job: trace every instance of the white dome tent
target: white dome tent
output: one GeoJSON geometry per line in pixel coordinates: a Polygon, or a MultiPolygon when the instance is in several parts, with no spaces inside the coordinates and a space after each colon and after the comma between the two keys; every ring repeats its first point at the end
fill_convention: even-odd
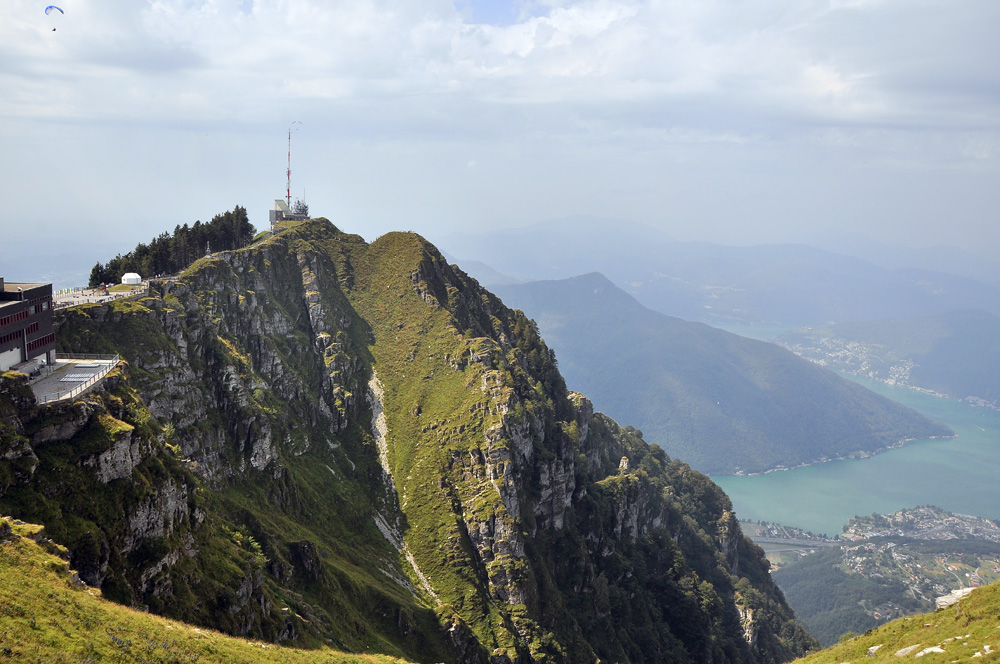
{"type": "Polygon", "coordinates": [[[132,272],[128,272],[130,273],[126,273],[122,276],[121,283],[125,285],[141,285],[142,280],[139,274],[132,272]]]}

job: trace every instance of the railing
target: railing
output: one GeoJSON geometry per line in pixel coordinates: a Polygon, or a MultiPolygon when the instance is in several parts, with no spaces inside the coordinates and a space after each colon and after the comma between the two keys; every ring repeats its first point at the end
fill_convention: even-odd
{"type": "Polygon", "coordinates": [[[59,354],[63,359],[91,360],[103,360],[108,361],[107,365],[96,373],[84,383],[68,391],[51,393],[37,397],[36,401],[39,405],[72,398],[81,394],[95,385],[114,368],[120,363],[120,355],[82,354],[59,354]]]}
{"type": "Polygon", "coordinates": [[[120,354],[100,354],[78,353],[68,353],[58,352],[56,355],[56,359],[80,360],[98,360],[113,361],[116,365],[120,358],[120,354]]]}

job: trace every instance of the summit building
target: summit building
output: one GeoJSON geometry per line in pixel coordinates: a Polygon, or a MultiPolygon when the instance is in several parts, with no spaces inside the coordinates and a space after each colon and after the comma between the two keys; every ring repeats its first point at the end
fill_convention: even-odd
{"type": "Polygon", "coordinates": [[[12,369],[32,373],[42,364],[52,364],[55,359],[55,335],[54,331],[51,284],[5,282],[4,278],[0,276],[0,372],[12,369]]]}

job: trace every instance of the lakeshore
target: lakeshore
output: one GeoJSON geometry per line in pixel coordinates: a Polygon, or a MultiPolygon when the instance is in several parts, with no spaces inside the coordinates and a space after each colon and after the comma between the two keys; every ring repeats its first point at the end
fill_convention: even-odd
{"type": "Polygon", "coordinates": [[[1000,412],[928,393],[857,377],[846,376],[878,393],[893,399],[951,427],[958,436],[954,438],[919,439],[865,458],[832,460],[779,472],[738,476],[712,476],[730,497],[739,518],[770,521],[835,536],[852,516],[876,513],[882,514],[919,505],[933,504],[949,511],[992,518],[1000,518],[1000,496],[996,491],[996,478],[1000,470],[1000,412]]]}
{"type": "Polygon", "coordinates": [[[894,444],[873,450],[860,451],[843,456],[831,457],[824,457],[812,462],[802,463],[791,467],[779,466],[760,472],[747,473],[740,471],[732,475],[739,477],[751,477],[781,472],[785,472],[826,463],[847,460],[866,459],[891,450],[898,449],[915,440],[952,440],[958,437],[957,433],[951,436],[934,436],[921,439],[909,438],[898,441],[894,444]]]}

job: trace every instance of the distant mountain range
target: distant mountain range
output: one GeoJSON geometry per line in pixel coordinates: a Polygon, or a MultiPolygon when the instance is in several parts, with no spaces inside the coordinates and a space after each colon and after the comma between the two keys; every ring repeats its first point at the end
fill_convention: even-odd
{"type": "Polygon", "coordinates": [[[980,404],[1000,408],[1000,317],[981,310],[963,310],[926,318],[883,320],[842,324],[794,330],[780,336],[777,342],[802,356],[833,368],[891,383],[915,387],[980,404]]]}
{"type": "MultiPolygon", "coordinates": [[[[685,319],[722,324],[779,324],[791,326],[841,321],[930,316],[961,308],[980,308],[1000,315],[1000,289],[965,277],[914,268],[887,269],[864,260],[801,245],[789,244],[736,247],[694,242],[679,242],[654,229],[640,225],[589,219],[572,219],[478,235],[453,235],[440,242],[465,267],[465,261],[479,261],[518,281],[567,278],[597,270],[648,308],[685,319]]],[[[495,273],[481,272],[470,262],[467,269],[487,286],[498,285],[495,273]]]]}
{"type": "Polygon", "coordinates": [[[867,455],[905,439],[953,434],[945,427],[778,347],[649,310],[598,273],[568,279],[493,287],[508,306],[519,308],[536,321],[543,337],[555,352],[568,387],[589,394],[596,407],[621,422],[639,427],[648,441],[660,444],[670,453],[708,474],[757,473],[780,467],[792,467],[835,457],[867,455]]]}
{"type": "Polygon", "coordinates": [[[1000,288],[1000,264],[997,260],[970,253],[954,246],[942,246],[911,248],[874,241],[861,235],[846,233],[828,233],[817,237],[815,241],[806,241],[809,245],[822,247],[830,251],[862,259],[884,268],[891,269],[921,268],[964,277],[1000,288]]]}

